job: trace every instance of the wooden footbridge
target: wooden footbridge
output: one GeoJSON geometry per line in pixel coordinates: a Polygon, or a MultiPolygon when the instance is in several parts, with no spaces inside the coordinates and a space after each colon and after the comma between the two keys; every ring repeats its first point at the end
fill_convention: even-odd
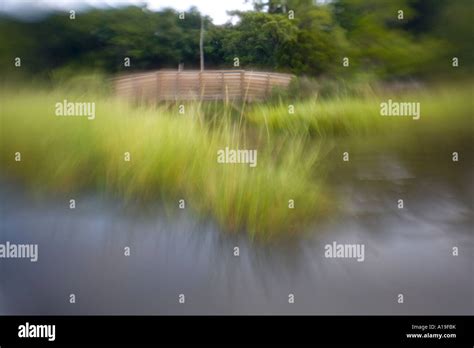
{"type": "Polygon", "coordinates": [[[151,72],[129,74],[117,77],[113,80],[116,95],[125,99],[140,102],[154,102],[176,100],[235,100],[256,101],[263,100],[269,97],[275,88],[286,89],[294,75],[278,73],[237,70],[218,70],[192,71],[160,70],[151,72]]]}

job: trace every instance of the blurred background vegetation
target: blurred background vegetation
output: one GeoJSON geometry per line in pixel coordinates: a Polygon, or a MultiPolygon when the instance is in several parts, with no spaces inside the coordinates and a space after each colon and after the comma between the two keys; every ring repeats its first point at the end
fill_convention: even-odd
{"type": "MultiPolygon", "coordinates": [[[[211,18],[205,17],[205,37],[204,48],[206,68],[232,68],[234,57],[239,57],[241,68],[277,71],[315,77],[373,80],[430,79],[457,73],[461,75],[472,72],[474,32],[472,26],[473,0],[382,0],[338,0],[319,2],[308,0],[255,0],[254,11],[232,12],[239,20],[222,25],[214,25],[211,18]],[[459,57],[459,69],[452,69],[451,57],[459,57]],[[342,66],[342,57],[350,57],[350,70],[342,66]],[[398,10],[404,10],[404,20],[398,20],[398,10]],[[289,10],[294,11],[295,19],[289,19],[289,10]]],[[[28,20],[10,17],[4,13],[0,15],[0,67],[2,75],[7,75],[15,69],[13,62],[16,56],[22,58],[22,72],[30,79],[32,74],[41,78],[65,78],[87,72],[114,73],[177,67],[183,63],[185,69],[199,68],[199,36],[202,14],[194,7],[185,12],[185,20],[180,20],[176,10],[166,9],[154,12],[145,6],[94,8],[78,13],[75,21],[71,22],[68,11],[52,12],[45,16],[28,20]],[[131,68],[124,68],[123,57],[131,57],[131,68]]]]}

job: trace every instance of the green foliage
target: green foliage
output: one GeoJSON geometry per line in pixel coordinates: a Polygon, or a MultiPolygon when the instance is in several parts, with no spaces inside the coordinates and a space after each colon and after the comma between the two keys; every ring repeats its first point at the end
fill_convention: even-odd
{"type": "Polygon", "coordinates": [[[12,66],[13,57],[19,56],[23,58],[23,68],[31,72],[49,71],[68,65],[71,69],[86,70],[100,69],[110,72],[124,71],[124,57],[131,57],[131,70],[138,70],[164,68],[176,68],[180,62],[192,66],[198,66],[199,48],[200,13],[196,9],[192,9],[186,13],[186,20],[180,20],[176,11],[168,9],[156,13],[136,6],[116,9],[95,9],[78,15],[77,20],[69,20],[69,13],[56,13],[36,22],[21,22],[7,18],[0,19],[0,40],[5,44],[0,52],[0,56],[5,66],[12,66]]]}
{"type": "Polygon", "coordinates": [[[334,3],[334,7],[337,20],[346,31],[348,40],[352,43],[351,52],[351,64],[363,71],[374,71],[378,77],[386,78],[412,75],[426,71],[425,67],[432,61],[437,59],[443,46],[433,38],[415,38],[409,31],[404,30],[404,26],[415,14],[408,1],[404,0],[383,1],[371,0],[339,0],[334,3]],[[403,19],[398,18],[398,10],[403,10],[403,19]]]}
{"type": "MultiPolygon", "coordinates": [[[[246,12],[242,13],[238,13],[241,20],[234,26],[226,31],[224,35],[220,37],[223,61],[231,67],[234,57],[238,57],[242,66],[265,67],[271,67],[277,70],[287,70],[291,61],[291,50],[297,43],[298,29],[295,23],[291,21],[283,15],[272,15],[264,13],[254,12],[246,12]]],[[[216,42],[216,37],[211,38],[212,42],[216,42]]]]}
{"type": "MultiPolygon", "coordinates": [[[[446,0],[336,0],[325,3],[315,3],[310,0],[254,1],[256,11],[233,12],[238,20],[232,24],[214,25],[210,18],[205,18],[205,68],[233,68],[233,57],[239,57],[241,68],[289,72],[299,75],[338,77],[370,73],[379,78],[390,79],[410,76],[427,77],[452,71],[450,61],[455,55],[462,63],[457,70],[461,74],[472,69],[474,53],[471,43],[474,38],[470,17],[474,4],[469,0],[450,2],[446,0]],[[343,57],[350,57],[350,69],[342,67],[343,57]],[[399,10],[403,10],[404,20],[397,19],[399,10]]],[[[53,70],[60,69],[118,72],[167,68],[176,69],[181,62],[186,69],[199,67],[199,39],[201,15],[196,8],[189,9],[182,21],[175,10],[169,9],[153,12],[144,7],[130,7],[94,9],[78,13],[76,20],[70,20],[68,12],[55,12],[45,17],[30,21],[23,21],[0,15],[0,68],[3,74],[19,73],[13,66],[13,57],[22,57],[22,71],[49,76],[53,70]],[[131,57],[131,68],[124,69],[124,57],[131,57]]]]}

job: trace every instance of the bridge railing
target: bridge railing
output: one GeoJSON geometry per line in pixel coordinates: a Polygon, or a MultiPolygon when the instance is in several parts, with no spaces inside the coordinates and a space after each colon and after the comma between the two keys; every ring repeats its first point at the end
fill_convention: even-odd
{"type": "Polygon", "coordinates": [[[152,102],[168,100],[226,100],[243,99],[247,101],[255,101],[262,100],[270,96],[273,88],[287,88],[293,76],[289,74],[239,70],[216,70],[194,71],[161,70],[152,72],[137,73],[119,76],[114,79],[115,92],[119,97],[136,101],[152,102]]]}

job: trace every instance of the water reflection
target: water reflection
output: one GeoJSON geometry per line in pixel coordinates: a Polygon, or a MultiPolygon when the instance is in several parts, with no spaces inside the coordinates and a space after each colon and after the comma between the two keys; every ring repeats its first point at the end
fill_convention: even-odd
{"type": "Polygon", "coordinates": [[[341,211],[312,228],[314,233],[291,242],[268,245],[252,245],[245,237],[220,234],[215,225],[178,211],[171,215],[164,214],[160,206],[130,209],[113,200],[87,195],[77,198],[77,208],[73,211],[68,209],[68,197],[33,198],[18,185],[5,181],[0,185],[0,198],[3,203],[0,242],[39,243],[39,260],[36,264],[25,260],[0,260],[0,314],[441,314],[473,314],[473,293],[472,184],[469,178],[470,167],[453,170],[434,170],[416,159],[359,156],[358,160],[339,172],[333,183],[335,197],[343,197],[341,211]],[[324,257],[324,245],[334,242],[365,244],[365,262],[357,262],[353,259],[328,259],[324,257]],[[396,304],[396,295],[404,293],[405,304],[396,304]],[[180,292],[186,295],[186,305],[177,303],[180,292]],[[70,293],[76,294],[77,304],[68,303],[70,293]],[[288,304],[288,293],[295,294],[295,304],[288,304]],[[404,209],[397,209],[398,198],[404,199],[404,209]],[[131,256],[124,256],[125,246],[131,247],[131,256]],[[235,245],[240,248],[240,257],[233,255],[235,245]],[[452,256],[452,249],[459,246],[459,256],[452,256]]]}

